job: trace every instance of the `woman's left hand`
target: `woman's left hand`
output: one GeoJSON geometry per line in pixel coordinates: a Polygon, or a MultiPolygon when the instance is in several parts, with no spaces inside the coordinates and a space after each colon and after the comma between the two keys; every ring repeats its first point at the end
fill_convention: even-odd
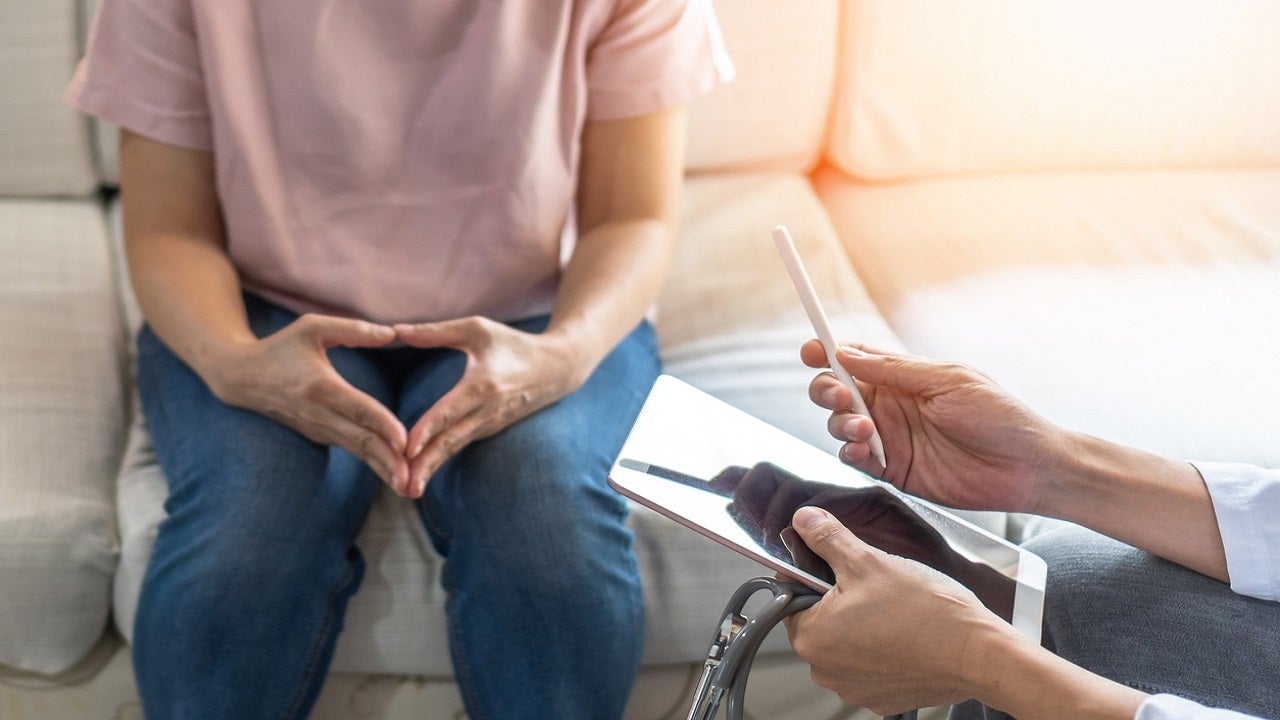
{"type": "Polygon", "coordinates": [[[563,341],[549,336],[527,333],[486,318],[476,316],[434,323],[395,325],[398,338],[409,346],[424,348],[446,347],[460,350],[467,355],[466,370],[456,385],[423,414],[409,432],[406,451],[410,469],[406,486],[394,488],[402,496],[421,497],[428,479],[448,458],[472,442],[490,436],[574,391],[587,378],[580,362],[563,341]]]}

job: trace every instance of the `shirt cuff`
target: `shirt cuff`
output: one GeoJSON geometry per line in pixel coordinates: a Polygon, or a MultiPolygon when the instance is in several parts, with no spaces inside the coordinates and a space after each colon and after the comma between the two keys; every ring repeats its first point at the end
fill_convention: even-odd
{"type": "Polygon", "coordinates": [[[1134,720],[1259,720],[1255,717],[1233,711],[1211,708],[1199,704],[1173,695],[1161,694],[1148,697],[1138,708],[1134,720]]]}
{"type": "Polygon", "coordinates": [[[1245,464],[1193,462],[1205,482],[1211,497],[1226,556],[1228,573],[1232,590],[1239,594],[1280,602],[1280,470],[1268,470],[1245,464]]]}
{"type": "Polygon", "coordinates": [[[198,112],[184,112],[148,107],[130,98],[125,92],[107,85],[89,81],[85,73],[86,64],[82,61],[63,95],[63,101],[75,109],[144,136],[170,145],[209,152],[213,150],[213,139],[209,115],[198,112]]]}

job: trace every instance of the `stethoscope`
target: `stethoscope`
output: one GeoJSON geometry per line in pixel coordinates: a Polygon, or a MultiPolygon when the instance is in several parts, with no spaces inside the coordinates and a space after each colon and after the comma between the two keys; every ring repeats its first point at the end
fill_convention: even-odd
{"type": "MultiPolygon", "coordinates": [[[[703,671],[696,687],[688,720],[713,720],[724,700],[727,720],[743,720],[745,693],[749,672],[758,650],[768,633],[785,618],[810,607],[821,599],[821,594],[801,584],[767,577],[758,577],[747,581],[737,589],[727,604],[706,656],[703,671]],[[748,601],[761,591],[768,591],[772,596],[763,607],[748,617],[745,613],[748,601]]],[[[905,720],[916,720],[916,711],[893,717],[905,720]]]]}

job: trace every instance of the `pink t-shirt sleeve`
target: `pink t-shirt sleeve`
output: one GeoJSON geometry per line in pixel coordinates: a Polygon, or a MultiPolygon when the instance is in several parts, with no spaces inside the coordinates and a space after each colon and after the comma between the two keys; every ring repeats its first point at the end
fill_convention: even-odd
{"type": "Polygon", "coordinates": [[[208,101],[190,0],[101,0],[89,36],[86,52],[64,96],[72,106],[137,133],[170,144],[202,150],[212,150],[212,134],[208,101]]]}
{"type": "Polygon", "coordinates": [[[612,16],[590,48],[586,64],[588,91],[587,117],[595,121],[637,116],[681,105],[731,79],[734,71],[724,46],[710,0],[619,0],[612,16]]]}

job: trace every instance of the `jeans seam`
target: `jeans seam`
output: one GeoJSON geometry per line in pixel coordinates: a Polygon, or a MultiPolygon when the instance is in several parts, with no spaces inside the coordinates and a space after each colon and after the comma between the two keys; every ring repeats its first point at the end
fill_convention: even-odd
{"type": "Polygon", "coordinates": [[[481,709],[474,688],[469,666],[462,651],[462,640],[459,634],[457,618],[453,608],[449,608],[448,613],[451,617],[446,625],[452,652],[451,653],[455,660],[455,678],[466,707],[470,720],[485,720],[486,716],[481,713],[481,709]]]}
{"type": "Polygon", "coordinates": [[[294,696],[282,717],[286,720],[297,717],[310,687],[313,682],[326,639],[331,635],[334,624],[334,620],[337,614],[334,609],[337,599],[350,582],[355,573],[352,564],[348,563],[347,567],[340,581],[328,598],[327,609],[325,620],[317,639],[311,650],[300,682],[294,696]]]}

